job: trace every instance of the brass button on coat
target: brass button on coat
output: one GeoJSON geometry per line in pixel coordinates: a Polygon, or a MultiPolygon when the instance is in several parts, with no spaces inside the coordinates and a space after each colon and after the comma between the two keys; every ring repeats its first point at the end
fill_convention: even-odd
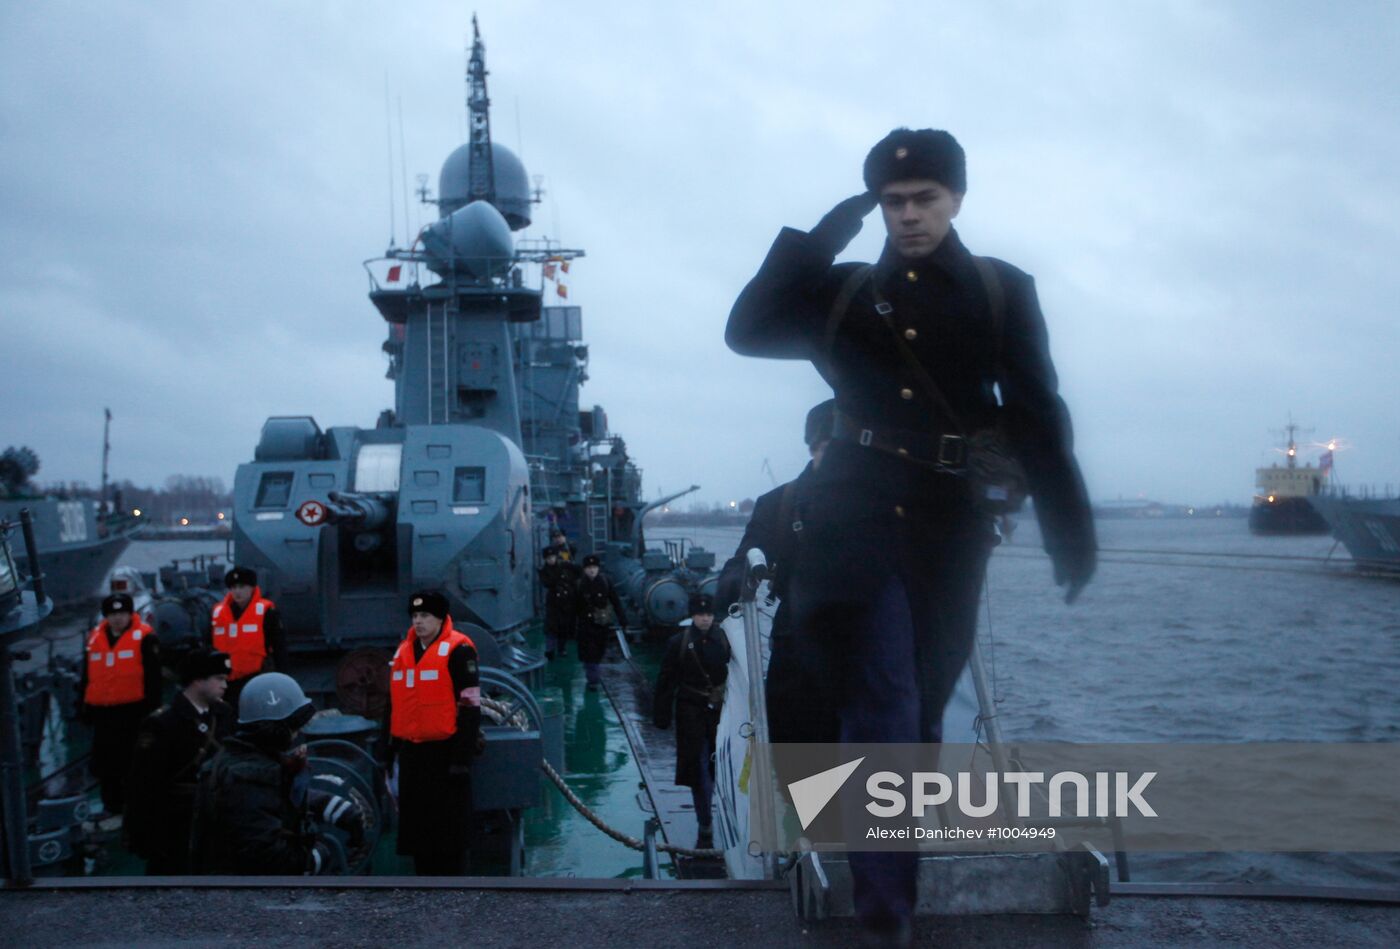
{"type": "Polygon", "coordinates": [[[896,450],[898,455],[903,456],[908,456],[908,450],[902,447],[898,447],[896,450]]]}
{"type": "Polygon", "coordinates": [[[912,400],[914,394],[912,390],[908,388],[902,388],[900,391],[901,398],[905,400],[912,400]]]}
{"type": "Polygon", "coordinates": [[[911,341],[915,340],[918,335],[917,331],[913,328],[906,328],[903,334],[905,339],[911,341]]]}
{"type": "Polygon", "coordinates": [[[897,517],[903,518],[905,515],[905,508],[901,505],[895,505],[894,512],[897,517]]]}
{"type": "Polygon", "coordinates": [[[917,272],[913,270],[907,271],[905,276],[909,282],[917,282],[919,278],[917,272]]]}

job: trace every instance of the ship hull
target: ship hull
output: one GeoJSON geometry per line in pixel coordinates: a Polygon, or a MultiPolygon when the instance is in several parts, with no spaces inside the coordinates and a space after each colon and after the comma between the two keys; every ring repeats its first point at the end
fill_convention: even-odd
{"type": "MultiPolygon", "coordinates": [[[[29,509],[33,517],[35,540],[44,577],[45,593],[60,608],[82,605],[87,600],[99,594],[102,581],[129,544],[135,530],[130,528],[108,532],[100,527],[91,502],[37,498],[28,500],[0,502],[0,519],[18,523],[21,509],[29,509]]],[[[29,569],[23,541],[16,529],[11,538],[11,547],[21,572],[27,573],[29,569]]]]}
{"type": "Polygon", "coordinates": [[[1348,550],[1358,566],[1367,569],[1400,575],[1400,499],[1359,499],[1340,496],[1322,495],[1310,499],[1312,505],[1329,524],[1334,535],[1348,550]]]}
{"type": "Polygon", "coordinates": [[[1268,502],[1256,501],[1249,514],[1249,528],[1252,533],[1266,535],[1326,534],[1330,531],[1329,523],[1309,502],[1306,497],[1290,497],[1268,502]]]}

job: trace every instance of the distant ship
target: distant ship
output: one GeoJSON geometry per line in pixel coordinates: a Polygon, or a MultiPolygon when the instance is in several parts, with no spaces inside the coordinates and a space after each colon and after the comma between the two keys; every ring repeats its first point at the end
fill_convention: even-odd
{"type": "MultiPolygon", "coordinates": [[[[127,515],[102,513],[97,501],[46,496],[34,491],[28,479],[38,470],[38,458],[27,448],[10,448],[0,458],[0,522],[19,524],[21,511],[28,509],[33,517],[35,538],[48,595],[58,607],[76,606],[98,593],[100,584],[137,531],[139,522],[127,515]]],[[[18,565],[23,573],[28,571],[27,558],[22,554],[23,544],[16,536],[12,541],[18,565]]]]}
{"type": "Polygon", "coordinates": [[[1331,452],[1326,453],[1319,465],[1298,465],[1295,435],[1298,427],[1291,422],[1287,426],[1286,466],[1274,465],[1256,469],[1256,490],[1248,522],[1251,533],[1268,535],[1287,534],[1324,534],[1329,532],[1328,523],[1308,501],[1324,490],[1331,467],[1331,452]]]}
{"type": "Polygon", "coordinates": [[[1400,575],[1400,498],[1355,497],[1341,492],[1328,492],[1309,498],[1310,504],[1325,520],[1334,535],[1348,550],[1358,566],[1364,569],[1400,575]]]}

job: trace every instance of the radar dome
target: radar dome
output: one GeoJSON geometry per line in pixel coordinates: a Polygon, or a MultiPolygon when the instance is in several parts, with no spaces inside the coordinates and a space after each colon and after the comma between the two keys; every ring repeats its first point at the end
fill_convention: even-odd
{"type": "MultiPolygon", "coordinates": [[[[531,193],[527,174],[522,162],[511,150],[500,144],[493,142],[491,147],[494,183],[496,195],[494,205],[503,215],[511,230],[520,230],[531,223],[531,193]]],[[[441,168],[438,191],[441,216],[446,217],[471,201],[470,186],[471,144],[464,144],[450,154],[441,168]]]]}
{"type": "Polygon", "coordinates": [[[423,246],[428,256],[427,266],[436,273],[444,275],[452,271],[483,281],[507,271],[513,261],[513,241],[506,221],[496,208],[484,201],[475,201],[458,208],[447,217],[426,228],[422,236],[423,246]]]}

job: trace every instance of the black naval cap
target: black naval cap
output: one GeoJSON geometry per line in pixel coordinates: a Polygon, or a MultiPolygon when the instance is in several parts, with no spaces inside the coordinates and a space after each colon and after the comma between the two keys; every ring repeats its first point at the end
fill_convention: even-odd
{"type": "Polygon", "coordinates": [[[202,649],[197,649],[187,654],[181,661],[179,667],[179,679],[181,686],[185,686],[197,680],[219,675],[227,675],[231,673],[231,658],[227,653],[202,649]]]}
{"type": "Polygon", "coordinates": [[[225,578],[226,589],[237,585],[257,586],[257,577],[256,572],[249,568],[243,567],[235,567],[226,573],[225,578]]]}
{"type": "Polygon", "coordinates": [[[689,600],[689,612],[691,616],[703,614],[708,614],[713,615],[715,611],[714,604],[714,598],[707,594],[700,593],[692,595],[689,600]]]}
{"type": "Polygon", "coordinates": [[[104,598],[101,603],[101,613],[104,617],[119,612],[134,613],[134,606],[132,598],[129,594],[121,593],[114,593],[104,598]]]}
{"type": "Polygon", "coordinates": [[[829,440],[833,437],[835,413],[835,399],[829,399],[814,406],[806,416],[804,436],[805,444],[810,447],[819,442],[829,440]]]}
{"type": "Polygon", "coordinates": [[[601,566],[601,560],[596,554],[589,554],[584,557],[582,563],[582,567],[595,566],[601,566]]]}
{"type": "Polygon", "coordinates": [[[546,545],[541,552],[542,557],[547,558],[553,556],[558,556],[559,552],[558,548],[553,545],[546,545]]]}
{"type": "Polygon", "coordinates": [[[967,192],[965,151],[951,134],[943,130],[898,128],[891,132],[871,149],[864,163],[863,176],[867,189],[877,196],[883,187],[893,182],[911,179],[934,179],[957,193],[967,192]]]}
{"type": "Polygon", "coordinates": [[[449,605],[445,596],[438,591],[417,591],[410,596],[408,608],[409,614],[424,612],[444,620],[449,614],[449,605]]]}

